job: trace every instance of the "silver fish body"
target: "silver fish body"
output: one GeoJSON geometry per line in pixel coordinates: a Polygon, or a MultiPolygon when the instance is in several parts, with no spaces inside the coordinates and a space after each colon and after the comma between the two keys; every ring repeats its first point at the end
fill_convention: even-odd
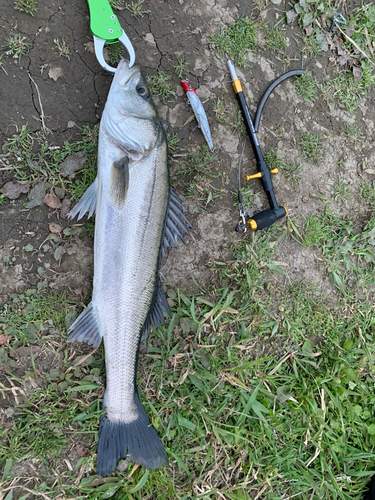
{"type": "Polygon", "coordinates": [[[167,454],[139,399],[136,388],[136,374],[140,339],[147,336],[151,320],[155,327],[163,321],[164,312],[170,312],[160,282],[159,271],[161,258],[166,248],[176,246],[177,237],[186,234],[191,226],[184,216],[181,204],[169,185],[167,140],[144,77],[137,66],[129,69],[127,61],[122,60],[116,72],[101,121],[99,138],[98,177],[71,213],[71,217],[96,210],[94,249],[94,281],[92,302],[71,327],[69,341],[78,340],[90,342],[96,348],[104,338],[107,385],[103,404],[107,412],[100,420],[97,473],[104,477],[112,472],[121,458],[129,457],[147,468],[156,468],[168,463],[167,454]]]}

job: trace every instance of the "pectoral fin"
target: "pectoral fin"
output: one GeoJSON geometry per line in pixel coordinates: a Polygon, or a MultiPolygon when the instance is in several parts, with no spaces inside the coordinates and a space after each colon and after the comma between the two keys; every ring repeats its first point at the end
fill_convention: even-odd
{"type": "Polygon", "coordinates": [[[112,203],[118,208],[122,207],[125,201],[128,189],[129,183],[129,158],[126,156],[118,161],[113,163],[111,170],[110,187],[110,195],[112,203]]]}

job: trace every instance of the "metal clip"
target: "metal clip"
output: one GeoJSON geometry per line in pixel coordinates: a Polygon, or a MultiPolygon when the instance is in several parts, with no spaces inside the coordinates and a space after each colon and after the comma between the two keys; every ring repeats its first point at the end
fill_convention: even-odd
{"type": "Polygon", "coordinates": [[[347,22],[343,15],[340,13],[336,13],[334,16],[333,21],[339,24],[341,24],[345,25],[347,22]]]}
{"type": "Polygon", "coordinates": [[[239,211],[240,219],[239,224],[236,226],[235,231],[237,232],[241,232],[243,233],[247,231],[248,229],[243,208],[240,208],[240,213],[239,211]]]}
{"type": "MultiPolygon", "coordinates": [[[[93,35],[94,43],[95,54],[100,65],[105,69],[110,72],[115,73],[117,68],[112,67],[105,61],[104,56],[104,52],[103,54],[105,43],[106,45],[106,40],[93,35]]],[[[135,60],[135,52],[133,47],[126,33],[122,29],[123,33],[118,39],[125,47],[128,51],[130,60],[129,63],[129,68],[134,64],[135,60]]]]}

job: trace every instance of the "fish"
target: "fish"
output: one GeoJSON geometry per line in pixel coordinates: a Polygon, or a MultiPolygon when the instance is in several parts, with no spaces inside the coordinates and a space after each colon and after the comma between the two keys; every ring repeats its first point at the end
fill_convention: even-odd
{"type": "Polygon", "coordinates": [[[210,129],[206,113],[202,104],[199,98],[191,84],[189,80],[182,80],[180,83],[184,89],[187,96],[189,102],[192,107],[194,113],[199,127],[200,127],[208,145],[211,151],[214,152],[214,149],[210,129]]]}
{"type": "Polygon", "coordinates": [[[119,63],[112,82],[101,120],[99,133],[97,177],[68,216],[81,218],[88,212],[89,218],[95,213],[93,293],[91,302],[70,327],[68,342],[83,341],[97,349],[103,339],[105,348],[106,386],[102,407],[107,411],[100,419],[98,438],[97,473],[99,477],[109,476],[114,470],[120,459],[127,457],[148,470],[168,465],[167,453],[139,398],[136,383],[138,358],[140,342],[148,337],[151,323],[155,329],[164,322],[164,314],[171,314],[160,278],[160,267],[169,250],[178,247],[178,237],[185,243],[184,238],[192,228],[187,218],[181,201],[170,185],[168,162],[168,150],[166,134],[161,123],[145,78],[138,66],[129,67],[129,62],[124,59],[119,63]]]}

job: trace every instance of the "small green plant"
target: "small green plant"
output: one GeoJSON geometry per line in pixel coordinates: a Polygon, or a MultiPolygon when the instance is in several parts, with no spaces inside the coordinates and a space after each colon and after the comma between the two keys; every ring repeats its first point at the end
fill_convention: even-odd
{"type": "Polygon", "coordinates": [[[280,124],[275,124],[273,127],[272,126],[273,130],[277,136],[282,138],[286,138],[287,136],[284,131],[281,125],[280,124]]]}
{"type": "Polygon", "coordinates": [[[302,240],[303,245],[308,246],[317,246],[320,242],[324,240],[325,236],[325,232],[327,228],[324,225],[320,217],[315,215],[309,215],[304,222],[303,227],[304,230],[302,240]]]}
{"type": "Polygon", "coordinates": [[[275,28],[268,29],[265,34],[266,46],[272,50],[274,50],[278,52],[281,52],[285,47],[286,49],[287,45],[285,38],[285,33],[281,30],[279,28],[275,27],[275,28]]]}
{"type": "Polygon", "coordinates": [[[173,155],[177,151],[180,140],[177,134],[173,133],[171,134],[167,134],[168,150],[170,155],[173,155]]]}
{"type": "Polygon", "coordinates": [[[158,71],[155,75],[148,75],[147,80],[151,93],[160,97],[161,101],[164,103],[169,99],[175,98],[175,94],[172,83],[170,82],[171,76],[166,74],[162,71],[158,71]]]}
{"type": "Polygon", "coordinates": [[[322,149],[320,141],[319,136],[313,134],[307,133],[303,133],[301,137],[301,143],[300,141],[303,156],[311,163],[317,160],[321,153],[322,149]]]}
{"type": "Polygon", "coordinates": [[[140,0],[136,1],[132,1],[130,4],[126,4],[125,7],[128,11],[130,11],[133,16],[137,19],[142,17],[146,14],[148,14],[152,11],[143,9],[143,6],[144,0],[140,0]]]}
{"type": "Polygon", "coordinates": [[[116,10],[123,10],[125,9],[124,0],[109,0],[110,5],[116,10]]]}
{"type": "Polygon", "coordinates": [[[340,175],[338,181],[334,187],[334,197],[335,201],[339,201],[346,202],[348,201],[350,197],[349,186],[343,182],[343,180],[341,176],[340,175]]]}
{"type": "Polygon", "coordinates": [[[364,181],[360,184],[359,191],[359,192],[363,199],[368,203],[374,208],[375,208],[375,181],[364,181]]]}
{"type": "Polygon", "coordinates": [[[302,97],[306,101],[313,101],[315,100],[318,88],[318,84],[317,80],[313,77],[306,73],[296,79],[295,84],[296,89],[298,95],[302,97]]]}
{"type": "Polygon", "coordinates": [[[94,238],[95,232],[95,214],[90,220],[86,222],[84,229],[87,234],[92,238],[94,238]]]}
{"type": "Polygon", "coordinates": [[[301,164],[294,165],[292,164],[283,164],[281,172],[286,178],[288,181],[293,187],[297,187],[302,177],[301,168],[301,164]]]}
{"type": "Polygon", "coordinates": [[[215,114],[216,119],[219,123],[224,124],[228,122],[228,113],[222,100],[218,98],[213,104],[213,110],[215,114]]]}
{"type": "Polygon", "coordinates": [[[233,24],[222,30],[219,34],[210,36],[211,44],[218,56],[227,53],[234,63],[240,66],[247,66],[246,52],[249,50],[254,50],[256,45],[256,23],[246,16],[239,16],[233,24]]]}
{"type": "Polygon", "coordinates": [[[115,65],[120,62],[121,58],[122,60],[124,50],[124,46],[120,43],[114,43],[108,45],[108,58],[111,65],[115,65]]]}
{"type": "Polygon", "coordinates": [[[288,164],[284,163],[278,155],[276,151],[270,150],[265,156],[265,160],[267,164],[270,169],[278,168],[292,186],[295,187],[297,186],[301,178],[301,165],[296,165],[288,164]]]}
{"type": "Polygon", "coordinates": [[[66,57],[69,61],[70,59],[70,50],[66,43],[64,39],[61,39],[61,41],[58,39],[54,39],[54,42],[56,46],[56,49],[60,57],[66,57]]]}
{"type": "Polygon", "coordinates": [[[14,0],[14,6],[15,10],[33,15],[37,10],[37,0],[14,0]]]}
{"type": "Polygon", "coordinates": [[[347,138],[355,147],[363,141],[364,137],[361,132],[360,128],[355,124],[347,124],[347,126],[346,130],[344,134],[347,138]]]}
{"type": "Polygon", "coordinates": [[[246,130],[246,129],[241,110],[239,105],[236,101],[234,105],[231,102],[231,107],[232,115],[234,112],[234,116],[231,120],[230,123],[232,130],[240,135],[245,134],[246,130]]]}
{"type": "Polygon", "coordinates": [[[188,62],[184,59],[179,59],[178,58],[177,63],[174,67],[174,72],[176,76],[180,79],[184,77],[188,74],[189,70],[189,62],[188,62]]]}
{"type": "Polygon", "coordinates": [[[362,73],[360,79],[356,80],[355,79],[352,71],[341,71],[337,72],[335,77],[328,80],[320,86],[322,97],[330,107],[336,99],[345,106],[346,110],[353,114],[357,107],[363,100],[363,96],[368,92],[375,81],[375,77],[373,73],[371,65],[367,62],[362,62],[362,73]]]}
{"type": "Polygon", "coordinates": [[[25,55],[28,51],[31,44],[26,42],[26,37],[20,34],[16,34],[6,39],[6,47],[9,49],[4,53],[11,56],[15,59],[19,59],[20,61],[22,55],[25,55]]]}

